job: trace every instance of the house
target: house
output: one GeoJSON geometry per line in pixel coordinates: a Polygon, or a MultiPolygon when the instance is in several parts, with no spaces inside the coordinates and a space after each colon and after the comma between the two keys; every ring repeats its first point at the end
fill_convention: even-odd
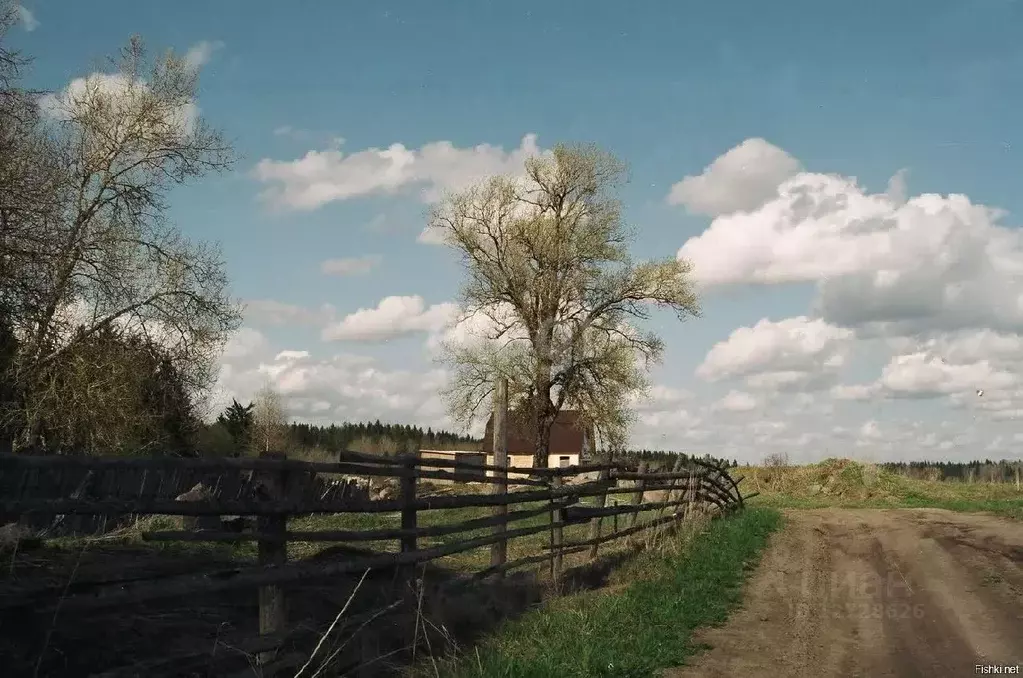
{"type": "MultiPolygon", "coordinates": [[[[548,467],[562,467],[578,465],[589,458],[593,448],[594,434],[592,426],[586,427],[581,424],[580,412],[573,410],[562,410],[552,426],[549,446],[548,467]]],[[[533,467],[533,437],[530,424],[527,418],[514,412],[508,412],[508,463],[511,468],[533,467]]],[[[493,414],[487,423],[481,449],[485,452],[488,465],[494,465],[493,446],[493,414]]],[[[510,474],[510,477],[523,477],[528,474],[510,474]]]]}

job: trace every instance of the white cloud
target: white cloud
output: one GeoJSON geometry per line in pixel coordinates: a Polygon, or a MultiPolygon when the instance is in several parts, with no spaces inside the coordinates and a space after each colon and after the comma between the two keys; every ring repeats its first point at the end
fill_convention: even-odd
{"type": "Polygon", "coordinates": [[[669,204],[683,205],[692,213],[716,216],[756,208],[775,195],[780,184],[801,170],[800,162],[786,152],[761,138],[750,138],[716,159],[699,175],[686,177],[672,186],[667,199],[669,204]]]}
{"type": "Polygon", "coordinates": [[[324,304],[318,309],[312,309],[302,306],[266,299],[261,300],[250,300],[245,303],[245,318],[248,323],[263,326],[282,326],[298,324],[309,325],[320,325],[328,323],[336,317],[336,310],[331,304],[324,304]]]}
{"type": "Polygon", "coordinates": [[[732,390],[714,405],[715,409],[732,412],[748,412],[758,408],[760,403],[754,396],[749,393],[742,391],[732,390]]]}
{"type": "Polygon", "coordinates": [[[28,9],[24,5],[18,4],[15,9],[19,21],[23,29],[27,32],[31,32],[35,30],[39,27],[40,23],[36,18],[33,12],[28,9]]]}
{"type": "Polygon", "coordinates": [[[451,323],[458,313],[458,308],[456,304],[448,302],[427,306],[421,296],[390,296],[381,300],[375,308],[363,308],[346,316],[338,322],[330,325],[323,330],[322,337],[325,341],[385,341],[402,336],[418,333],[440,332],[451,323]]]}
{"type": "Polygon", "coordinates": [[[296,420],[324,424],[335,422],[380,420],[399,423],[413,423],[452,430],[456,427],[446,416],[437,393],[447,377],[440,369],[420,372],[387,369],[369,357],[342,353],[320,359],[303,350],[273,350],[264,336],[249,327],[236,333],[224,356],[213,404],[214,411],[218,412],[235,398],[244,403],[250,401],[257,391],[268,381],[281,392],[289,416],[296,420]]]}
{"type": "Polygon", "coordinates": [[[870,400],[880,391],[876,384],[836,384],[830,391],[831,396],[837,400],[858,401],[863,401],[870,400]]]}
{"type": "Polygon", "coordinates": [[[718,216],[705,232],[686,241],[677,254],[692,261],[696,278],[705,287],[734,284],[812,283],[817,285],[816,314],[834,324],[892,336],[926,331],[988,328],[1023,332],[1023,232],[1000,224],[1004,212],[972,203],[967,196],[924,194],[907,198],[903,171],[892,178],[886,193],[869,194],[851,177],[801,172],[779,185],[776,196],[752,211],[718,216]]]}
{"type": "Polygon", "coordinates": [[[262,355],[267,349],[269,345],[264,335],[254,328],[248,327],[241,327],[229,339],[223,351],[223,361],[229,363],[245,359],[254,356],[262,355]]]}
{"type": "Polygon", "coordinates": [[[186,52],[183,58],[186,64],[194,70],[198,70],[204,65],[210,61],[214,52],[224,47],[224,43],[218,40],[216,41],[202,41],[190,47],[186,52]]]}
{"type": "MultiPolygon", "coordinates": [[[[132,80],[120,73],[93,73],[85,77],[75,78],[61,92],[42,95],[37,101],[40,112],[46,117],[59,121],[77,119],[91,111],[111,111],[129,118],[156,120],[151,115],[139,113],[152,105],[153,99],[149,85],[142,79],[132,80]]],[[[187,136],[194,130],[199,116],[199,109],[194,101],[188,101],[164,112],[162,119],[151,124],[162,131],[168,129],[187,136]]],[[[123,145],[137,131],[118,128],[118,134],[112,137],[90,134],[88,140],[95,153],[100,154],[107,152],[107,147],[123,145]]],[[[132,143],[139,143],[133,138],[132,143]]]]}
{"type": "Polygon", "coordinates": [[[417,237],[417,242],[430,245],[446,245],[445,233],[442,229],[427,225],[420,233],[417,237]]]}
{"type": "Polygon", "coordinates": [[[823,378],[832,376],[843,366],[854,335],[852,331],[831,325],[821,320],[800,316],[775,322],[765,318],[752,327],[742,327],[733,331],[727,339],[714,345],[696,370],[697,376],[709,381],[745,377],[749,386],[776,390],[799,387],[808,388],[818,384],[823,378]]]}
{"type": "Polygon", "coordinates": [[[327,275],[344,276],[350,276],[363,275],[367,274],[381,263],[382,259],[381,255],[365,255],[360,257],[330,259],[326,260],[321,263],[321,272],[327,275]]]}
{"type": "Polygon", "coordinates": [[[965,364],[953,364],[923,352],[896,356],[883,368],[879,384],[894,397],[933,397],[955,393],[975,395],[977,389],[1002,389],[1010,387],[1018,383],[1017,375],[997,369],[986,360],[965,364]]]}
{"type": "Polygon", "coordinates": [[[459,190],[491,175],[521,175],[525,158],[542,153],[533,133],[523,138],[519,147],[507,152],[502,147],[482,144],[469,148],[458,148],[448,141],[431,142],[416,150],[396,142],[385,149],[371,148],[347,154],[336,148],[321,151],[311,150],[302,157],[291,161],[262,159],[254,169],[254,177],[268,186],[262,193],[263,198],[280,207],[298,210],[312,210],[331,202],[373,195],[389,195],[410,187],[420,187],[422,199],[427,202],[437,201],[447,190],[459,190]]]}

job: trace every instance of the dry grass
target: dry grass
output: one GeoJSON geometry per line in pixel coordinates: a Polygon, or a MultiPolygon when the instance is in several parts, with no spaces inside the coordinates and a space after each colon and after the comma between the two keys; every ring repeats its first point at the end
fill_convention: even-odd
{"type": "Polygon", "coordinates": [[[1023,519],[1023,499],[1013,483],[978,483],[917,479],[888,471],[874,464],[844,459],[830,459],[819,463],[802,466],[744,467],[733,469],[733,476],[745,476],[743,490],[748,493],[756,490],[761,495],[752,500],[755,504],[794,508],[841,507],[934,507],[968,511],[986,511],[1023,519]]]}

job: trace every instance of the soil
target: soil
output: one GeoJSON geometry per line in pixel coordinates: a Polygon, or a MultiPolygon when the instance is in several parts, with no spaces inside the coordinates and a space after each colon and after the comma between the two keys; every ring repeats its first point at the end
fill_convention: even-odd
{"type": "Polygon", "coordinates": [[[787,525],[774,536],[744,594],[744,605],[724,626],[697,632],[694,641],[712,648],[693,657],[690,665],[665,671],[665,678],[801,677],[974,676],[976,665],[1023,666],[1023,523],[989,515],[956,513],[937,509],[862,510],[824,509],[786,512],[787,525]]]}

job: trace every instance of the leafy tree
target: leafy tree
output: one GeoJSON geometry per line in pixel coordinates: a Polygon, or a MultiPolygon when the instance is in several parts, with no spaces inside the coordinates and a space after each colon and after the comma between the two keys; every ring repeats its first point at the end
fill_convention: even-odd
{"type": "MultiPolygon", "coordinates": [[[[108,358],[95,354],[93,339],[110,346],[106,332],[113,331],[124,348],[132,337],[159,349],[164,371],[172,369],[179,392],[165,403],[185,395],[196,404],[214,379],[219,350],[240,319],[238,306],[229,298],[223,261],[216,248],[187,240],[166,221],[169,191],[175,186],[231,166],[231,146],[196,114],[197,71],[186,60],[170,52],[150,60],[139,38],[133,38],[113,63],[114,72],[80,79],[61,92],[37,98],[18,91],[16,81],[25,60],[0,46],[0,329],[17,337],[13,354],[2,357],[0,377],[9,388],[0,417],[15,449],[46,445],[45,429],[53,442],[57,418],[88,401],[91,409],[78,413],[110,422],[119,407],[130,412],[146,403],[125,404],[126,391],[109,387],[108,358]],[[113,397],[109,403],[93,402],[98,393],[113,397]],[[93,365],[80,365],[87,355],[93,365]],[[65,390],[51,389],[59,381],[65,390]]],[[[13,15],[14,4],[0,0],[0,40],[13,15]]],[[[100,431],[97,426],[80,427],[81,420],[58,436],[100,431]]]]}
{"type": "Polygon", "coordinates": [[[449,409],[456,419],[467,424],[488,410],[494,380],[501,375],[509,379],[509,402],[532,422],[535,466],[547,465],[551,426],[564,407],[582,411],[584,425],[593,425],[608,448],[623,448],[632,416],[629,399],[647,388],[646,367],[662,357],[663,343],[653,332],[641,332],[637,326],[654,306],[669,309],[681,320],[699,314],[698,300],[689,280],[690,264],[678,259],[634,262],[627,250],[629,235],[615,191],[624,178],[625,168],[615,157],[595,147],[559,145],[549,156],[533,157],[526,162],[526,178],[497,177],[445,199],[432,214],[430,224],[462,258],[466,274],[460,297],[465,317],[483,323],[479,341],[445,346],[445,358],[455,375],[446,393],[449,409]]]}
{"type": "Polygon", "coordinates": [[[257,394],[252,406],[252,422],[249,443],[250,452],[257,454],[267,451],[280,452],[287,452],[291,446],[288,423],[281,396],[270,384],[266,384],[257,394]]]}

